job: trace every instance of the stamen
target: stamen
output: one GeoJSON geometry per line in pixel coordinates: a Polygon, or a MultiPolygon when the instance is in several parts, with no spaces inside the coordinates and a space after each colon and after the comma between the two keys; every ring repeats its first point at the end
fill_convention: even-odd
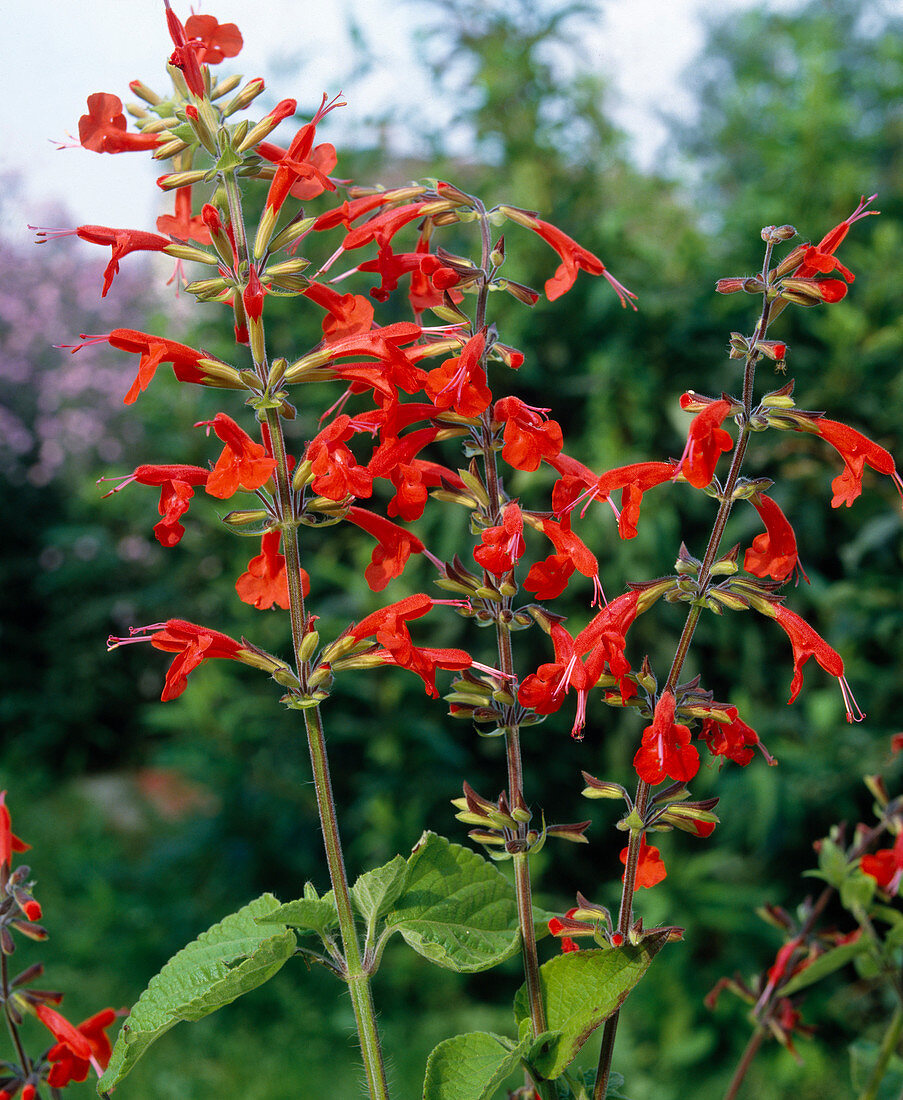
{"type": "Polygon", "coordinates": [[[839,676],[838,680],[841,690],[846,710],[846,717],[848,722],[862,722],[867,716],[861,709],[853,694],[849,684],[845,676],[839,676]]]}

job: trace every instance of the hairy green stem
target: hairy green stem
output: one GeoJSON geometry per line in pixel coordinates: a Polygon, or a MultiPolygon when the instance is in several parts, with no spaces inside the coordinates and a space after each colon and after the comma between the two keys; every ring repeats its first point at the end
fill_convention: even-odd
{"type": "MultiPolygon", "coordinates": [[[[370,974],[363,964],[342,849],[322,721],[319,705],[307,706],[303,711],[314,785],[329,874],[337,909],[344,959],[344,978],[350,990],[369,1093],[372,1100],[388,1100],[389,1093],[370,984],[370,974]]],[[[288,460],[279,408],[267,407],[265,418],[275,463],[276,498],[288,582],[291,628],[297,675],[301,685],[300,696],[309,691],[310,663],[303,656],[303,645],[309,624],[303,593],[295,497],[290,481],[288,460]]],[[[246,232],[242,212],[240,190],[234,173],[223,173],[222,179],[232,222],[240,263],[245,266],[249,261],[246,232]]],[[[262,358],[255,356],[254,368],[262,383],[266,383],[268,372],[265,353],[262,358]]],[[[256,347],[264,347],[261,322],[261,338],[256,347]]]]}
{"type": "Polygon", "coordinates": [[[884,1035],[879,1050],[877,1061],[865,1089],[860,1093],[858,1100],[876,1100],[880,1086],[885,1074],[891,1058],[897,1047],[903,1034],[903,1006],[898,1006],[884,1035]]]}

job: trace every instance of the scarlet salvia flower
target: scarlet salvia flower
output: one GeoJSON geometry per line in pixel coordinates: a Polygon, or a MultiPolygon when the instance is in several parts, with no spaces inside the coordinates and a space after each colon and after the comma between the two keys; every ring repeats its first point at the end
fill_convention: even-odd
{"type": "Polygon", "coordinates": [[[755,731],[739,718],[738,708],[731,706],[723,706],[719,704],[718,709],[728,716],[728,722],[708,716],[704,718],[699,737],[707,745],[712,755],[719,755],[745,766],[752,760],[755,748],[759,747],[770,764],[776,763],[760,741],[755,731]]]}
{"type": "MultiPolygon", "coordinates": [[[[663,881],[667,874],[666,868],[659,851],[656,847],[647,844],[644,837],[641,842],[639,857],[634,885],[634,892],[641,888],[650,888],[663,881]]],[[[626,866],[628,851],[628,847],[624,847],[619,854],[619,859],[626,866]]],[[[625,881],[626,871],[621,880],[625,881]]]]}
{"type": "Polygon", "coordinates": [[[793,529],[780,507],[769,497],[762,493],[757,493],[750,500],[765,524],[766,531],[754,538],[751,547],[745,552],[743,569],[761,578],[770,576],[777,581],[785,581],[797,569],[806,581],[809,581],[799,562],[796,539],[793,529]]]}
{"type": "Polygon", "coordinates": [[[513,569],[516,562],[524,554],[525,544],[523,536],[523,518],[517,502],[511,502],[506,507],[502,515],[501,525],[484,529],[481,533],[481,544],[473,549],[474,559],[487,571],[497,576],[501,576],[513,569]]]}
{"type": "Polygon", "coordinates": [[[181,71],[189,91],[200,98],[204,97],[206,93],[195,44],[189,42],[185,28],[171,8],[169,0],[164,0],[168,29],[175,48],[169,62],[181,71]]]}
{"type": "Polygon", "coordinates": [[[429,372],[424,387],[425,391],[439,409],[450,409],[462,416],[477,417],[490,406],[492,397],[481,361],[485,344],[485,332],[478,332],[467,341],[459,356],[448,359],[439,367],[429,372]]]}
{"type": "Polygon", "coordinates": [[[396,488],[396,492],[388,504],[387,511],[388,516],[398,516],[407,522],[418,519],[423,513],[429,487],[441,485],[442,474],[432,469],[435,464],[420,462],[415,457],[423,447],[433,441],[439,430],[431,427],[418,430],[400,438],[388,437],[375,451],[367,468],[373,477],[388,478],[396,488]]]}
{"type": "Polygon", "coordinates": [[[556,515],[567,515],[582,503],[581,516],[592,500],[606,501],[612,506],[618,521],[619,538],[626,539],[636,537],[642,497],[646,491],[673,478],[679,464],[672,462],[643,462],[613,469],[598,476],[568,455],[560,454],[548,462],[563,475],[553,486],[552,505],[556,515]],[[612,503],[610,493],[622,490],[620,511],[612,503]]]}
{"type": "Polygon", "coordinates": [[[128,151],[142,151],[156,148],[163,140],[159,134],[128,133],[121,98],[109,93],[94,93],[87,98],[88,113],[80,117],[78,125],[80,143],[86,149],[102,153],[118,153],[128,151]]]}
{"type": "Polygon", "coordinates": [[[304,457],[312,463],[313,480],[312,487],[315,492],[332,500],[340,501],[349,495],[358,498],[370,497],[372,490],[372,474],[366,467],[358,464],[354,455],[345,444],[356,432],[348,414],[341,414],[309,443],[304,457]]]}
{"type": "Polygon", "coordinates": [[[243,40],[237,25],[233,23],[220,24],[213,15],[193,14],[186,21],[184,27],[188,43],[193,49],[199,62],[203,64],[218,64],[225,58],[236,57],[243,47],[243,40]]]}
{"type": "MultiPolygon", "coordinates": [[[[219,632],[180,619],[171,619],[166,622],[132,629],[128,638],[109,637],[107,644],[108,651],[126,644],[150,641],[154,648],[177,654],[167,673],[161,698],[164,702],[174,699],[183,693],[187,685],[187,676],[206,660],[216,658],[241,660],[252,655],[239,642],[219,632]]],[[[249,660],[245,663],[256,663],[249,660]]]]}
{"type": "Polygon", "coordinates": [[[87,242],[111,247],[112,251],[110,262],[105,269],[102,296],[106,296],[114,278],[120,269],[119,261],[127,254],[137,251],[162,251],[171,245],[170,240],[157,234],[139,230],[121,229],[95,225],[84,225],[71,229],[49,228],[29,226],[37,235],[39,244],[44,243],[48,240],[71,236],[77,236],[87,242]]]}
{"type": "Polygon", "coordinates": [[[422,593],[418,593],[379,609],[367,616],[358,623],[349,628],[349,632],[357,641],[374,635],[382,645],[382,638],[399,633],[402,625],[412,619],[419,618],[428,613],[434,605],[434,600],[422,593]]]}
{"type": "Polygon", "coordinates": [[[158,216],[156,223],[157,230],[161,233],[185,242],[192,240],[201,245],[209,245],[211,241],[210,230],[201,215],[192,215],[192,206],[191,187],[183,187],[176,191],[173,215],[166,214],[158,216]]]}
{"type": "Polygon", "coordinates": [[[276,468],[275,460],[267,454],[264,446],[253,441],[232,418],[223,413],[217,413],[213,420],[198,422],[195,426],[211,426],[225,446],[206,483],[206,490],[209,495],[222,499],[230,498],[240,487],[250,492],[260,488],[269,480],[276,468]]]}
{"type": "MultiPolygon", "coordinates": [[[[711,483],[720,454],[731,449],[733,445],[732,436],[720,426],[732,410],[732,403],[725,399],[720,399],[709,404],[695,416],[689,428],[687,443],[674,475],[681,474],[695,488],[705,488],[711,483]]],[[[692,403],[692,397],[685,393],[680,400],[681,407],[685,408],[692,403]]]]}
{"type": "MultiPolygon", "coordinates": [[[[380,247],[376,258],[360,263],[355,271],[380,273],[381,281],[379,287],[371,288],[370,295],[377,301],[386,301],[398,285],[399,279],[407,274],[418,275],[429,284],[429,293],[435,305],[442,300],[442,292],[458,284],[461,277],[455,269],[443,264],[441,260],[425,248],[411,253],[394,253],[390,245],[386,244],[380,247]]],[[[417,292],[424,293],[421,286],[417,292]]]]}
{"type": "Polygon", "coordinates": [[[803,619],[781,604],[768,604],[762,606],[761,610],[775,619],[788,635],[793,649],[794,671],[788,703],[793,703],[798,696],[803,682],[803,666],[810,657],[814,657],[819,665],[827,672],[838,679],[845,705],[847,722],[862,720],[865,716],[857,704],[844,674],[844,663],[839,654],[803,619]]]}
{"type": "MultiPolygon", "coordinates": [[[[350,230],[341,244],[343,250],[353,250],[375,241],[381,247],[389,247],[392,237],[406,225],[420,217],[425,207],[431,206],[431,200],[425,199],[413,203],[400,206],[380,213],[361,225],[350,230]]],[[[321,228],[318,224],[314,228],[321,228]]]]}
{"type": "MultiPolygon", "coordinates": [[[[89,335],[81,334],[82,343],[72,348],[73,354],[82,347],[105,341],[117,349],[140,355],[138,374],[123,400],[126,405],[134,403],[140,393],[147,389],[160,363],[171,363],[177,380],[204,385],[210,380],[199,361],[208,358],[205,353],[164,338],[130,329],[115,329],[107,334],[89,335]]],[[[221,364],[225,371],[231,370],[225,364],[221,364]]]]}
{"type": "MultiPolygon", "coordinates": [[[[278,213],[292,189],[299,184],[308,185],[304,193],[306,198],[312,198],[326,190],[335,191],[335,185],[317,164],[312,156],[316,127],[329,112],[345,104],[340,95],[328,102],[328,96],[324,93],[320,106],[312,120],[298,131],[285,153],[278,161],[276,171],[270,186],[265,205],[266,210],[271,216],[278,213]]],[[[322,163],[327,163],[335,154],[334,148],[329,145],[319,147],[319,159],[329,154],[322,163]]],[[[336,163],[333,159],[328,171],[336,163]]]]}
{"type": "Polygon", "coordinates": [[[867,199],[862,197],[859,204],[853,213],[827,233],[816,246],[804,246],[801,264],[792,272],[795,278],[810,278],[819,273],[825,273],[838,268],[849,282],[855,277],[832,256],[845,238],[851,226],[857,221],[880,212],[865,209],[878,196],[874,194],[867,199]]]}
{"type": "Polygon", "coordinates": [[[682,782],[687,782],[695,776],[699,767],[699,755],[696,747],[690,744],[691,733],[688,727],[674,721],[676,705],[675,696],[671,691],[664,691],[656,703],[652,724],[644,730],[641,746],[634,757],[633,764],[640,779],[653,786],[659,784],[666,777],[682,782]]]}
{"type": "Polygon", "coordinates": [[[91,1067],[100,1075],[109,1063],[112,1052],[111,1043],[105,1032],[115,1020],[116,1014],[112,1007],[102,1010],[74,1027],[58,1013],[44,1005],[40,1005],[35,1009],[39,1017],[59,1040],[48,1052],[46,1058],[52,1065],[46,1081],[51,1088],[63,1088],[72,1081],[80,1082],[85,1080],[91,1067]]]}
{"type": "Polygon", "coordinates": [[[348,336],[369,332],[373,326],[374,310],[370,302],[362,296],[351,294],[343,295],[329,287],[318,283],[313,283],[301,293],[306,297],[328,311],[327,315],[322,324],[324,342],[328,345],[348,336]]]}
{"type": "Polygon", "coordinates": [[[546,418],[549,409],[529,406],[518,398],[512,396],[501,399],[494,404],[493,418],[504,423],[502,457],[508,464],[517,469],[531,472],[537,469],[543,459],[550,461],[560,453],[563,443],[562,429],[557,422],[546,418]]]}
{"type": "MultiPolygon", "coordinates": [[[[576,242],[555,226],[523,212],[517,212],[515,220],[531,229],[557,252],[562,261],[555,273],[545,284],[545,292],[548,300],[553,301],[568,291],[573,285],[580,269],[594,275],[603,275],[619,297],[622,307],[626,307],[629,299],[635,299],[636,295],[629,291],[613,277],[599,258],[576,242]]],[[[511,208],[503,207],[503,211],[511,216],[511,208]]],[[[631,306],[636,307],[631,300],[631,306]]]]}
{"type": "Polygon", "coordinates": [[[896,838],[892,848],[878,849],[873,853],[862,856],[859,865],[861,870],[876,881],[881,890],[892,896],[896,894],[903,879],[903,833],[899,833],[896,838]]]}
{"type": "Polygon", "coordinates": [[[22,841],[12,833],[10,812],[5,803],[6,791],[2,790],[0,794],[0,867],[11,868],[12,852],[23,852],[28,850],[30,846],[22,841]]]}
{"type": "Polygon", "coordinates": [[[206,485],[211,471],[202,468],[188,465],[141,465],[132,474],[120,479],[116,479],[119,483],[104,496],[108,496],[123,489],[127,485],[136,481],[141,484],[161,487],[159,513],[163,518],[154,528],[156,538],[163,546],[172,547],[180,541],[186,530],[179,521],[187,511],[196,485],[206,485]]]}
{"type": "Polygon", "coordinates": [[[890,453],[857,431],[841,423],[820,417],[811,423],[818,435],[838,451],[844,460],[844,470],[832,482],[834,494],[831,504],[836,508],[844,503],[848,508],[861,493],[863,472],[866,465],[879,472],[890,476],[903,500],[903,480],[896,469],[894,460],[890,453]]]}
{"type": "Polygon", "coordinates": [[[382,591],[391,579],[400,575],[411,553],[422,553],[425,548],[421,540],[409,531],[374,513],[352,505],[348,510],[346,519],[379,540],[364,574],[371,591],[382,591]]]}
{"type": "MultiPolygon", "coordinates": [[[[279,551],[280,535],[278,531],[264,533],[261,542],[261,554],[251,559],[247,571],[239,576],[235,586],[241,600],[261,610],[269,609],[276,605],[285,610],[289,610],[290,602],[285,558],[279,551]]],[[[307,596],[310,589],[309,575],[302,568],[301,573],[302,594],[307,596]]]]}
{"type": "Polygon", "coordinates": [[[530,567],[523,586],[540,600],[556,598],[562,592],[575,569],[592,580],[594,593],[592,606],[605,602],[599,578],[597,560],[585,544],[570,528],[569,516],[560,523],[547,518],[540,521],[542,530],[555,547],[556,553],[530,567]]]}

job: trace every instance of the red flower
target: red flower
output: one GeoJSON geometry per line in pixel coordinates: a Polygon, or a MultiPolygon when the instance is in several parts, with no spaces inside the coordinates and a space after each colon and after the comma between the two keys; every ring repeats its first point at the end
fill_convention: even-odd
{"type": "Polygon", "coordinates": [[[85,1080],[92,1065],[99,1076],[109,1063],[112,1051],[111,1045],[105,1031],[115,1021],[116,1013],[112,1008],[107,1008],[90,1017],[75,1027],[59,1013],[45,1005],[37,1005],[35,1011],[37,1016],[59,1041],[47,1053],[47,1059],[52,1065],[46,1082],[52,1088],[61,1088],[73,1081],[80,1082],[85,1080]]]}
{"type": "Polygon", "coordinates": [[[653,786],[659,784],[666,777],[682,782],[687,782],[695,776],[699,767],[699,755],[697,749],[690,744],[691,736],[689,727],[674,722],[676,701],[672,691],[662,693],[655,707],[652,724],[644,730],[641,746],[635,755],[633,763],[640,779],[653,786]]]}
{"type": "MultiPolygon", "coordinates": [[[[392,237],[406,225],[421,216],[424,208],[430,204],[431,200],[424,199],[381,212],[361,225],[350,230],[342,244],[343,250],[353,250],[375,241],[381,248],[389,246],[392,237]]],[[[356,212],[349,215],[352,219],[359,216],[367,208],[363,205],[354,208],[356,212]]],[[[327,228],[326,224],[322,225],[316,224],[314,228],[327,228]]],[[[385,194],[382,201],[388,201],[385,194]]],[[[351,208],[353,204],[349,203],[347,207],[351,208]]]]}
{"type": "Polygon", "coordinates": [[[432,609],[434,602],[429,596],[419,593],[379,609],[367,616],[349,629],[349,633],[358,640],[374,635],[380,643],[385,644],[383,639],[398,634],[404,629],[403,625],[409,620],[421,617],[432,609]]]}
{"type": "Polygon", "coordinates": [[[593,275],[603,275],[616,292],[624,308],[628,299],[635,299],[636,295],[629,291],[612,276],[600,259],[551,224],[528,215],[519,215],[516,220],[530,228],[558,253],[562,263],[545,285],[545,292],[549,302],[556,299],[573,287],[579,268],[593,275]]]}
{"type": "MultiPolygon", "coordinates": [[[[692,486],[703,489],[711,483],[720,454],[731,449],[733,445],[732,436],[720,426],[734,407],[727,399],[721,399],[710,403],[694,417],[689,429],[687,443],[674,475],[681,473],[692,486]]],[[[680,399],[681,407],[685,408],[694,402],[692,396],[685,394],[680,399]]]]}
{"type": "MultiPolygon", "coordinates": [[[[430,253],[426,244],[413,253],[394,253],[390,244],[386,243],[379,248],[377,257],[359,264],[355,271],[380,273],[381,280],[380,286],[371,289],[370,294],[375,300],[385,302],[397,287],[399,279],[407,274],[417,275],[421,279],[416,294],[428,293],[434,305],[442,301],[442,292],[454,286],[461,280],[461,276],[454,268],[444,265],[438,257],[430,253]]],[[[412,296],[415,287],[412,280],[412,296]]]]}
{"type": "Polygon", "coordinates": [[[471,417],[479,416],[491,403],[492,397],[481,361],[485,343],[485,332],[478,332],[466,342],[459,356],[450,358],[428,373],[424,388],[438,409],[450,409],[462,416],[471,417]]]}
{"type": "Polygon", "coordinates": [[[205,64],[218,64],[225,58],[236,57],[243,47],[243,40],[237,25],[233,23],[220,24],[214,16],[193,14],[186,20],[184,28],[189,44],[194,50],[199,62],[205,64]]]}
{"type": "Polygon", "coordinates": [[[541,523],[543,532],[555,546],[556,553],[533,565],[524,582],[525,589],[534,593],[539,600],[555,598],[562,592],[575,568],[585,576],[593,580],[594,590],[593,606],[605,602],[599,580],[597,560],[585,544],[570,528],[569,520],[566,516],[562,524],[550,519],[543,519],[541,523]]]}
{"type": "Polygon", "coordinates": [[[158,511],[163,518],[154,528],[156,538],[163,546],[171,547],[177,544],[185,533],[185,529],[179,521],[187,511],[196,486],[207,484],[210,471],[202,468],[188,465],[141,465],[132,474],[120,479],[118,484],[104,496],[110,495],[121,490],[134,481],[147,485],[162,487],[158,511]]]}
{"type": "Polygon", "coordinates": [[[171,363],[176,377],[180,381],[206,385],[208,378],[200,364],[200,360],[208,358],[205,353],[167,339],[135,330],[119,328],[108,334],[91,335],[81,334],[82,343],[72,349],[74,353],[84,346],[106,341],[113,347],[140,356],[138,375],[123,400],[125,404],[135,403],[139,393],[145,391],[153,378],[157,368],[162,363],[171,363]]]}
{"type": "Polygon", "coordinates": [[[263,445],[255,442],[241,429],[237,423],[224,413],[217,413],[213,420],[198,422],[195,427],[205,425],[212,426],[216,434],[225,446],[206,483],[206,493],[219,499],[229,499],[240,487],[251,492],[264,485],[272,475],[276,466],[275,460],[268,455],[263,445]]]}
{"type": "Polygon", "coordinates": [[[267,211],[275,214],[279,211],[291,191],[300,184],[305,186],[304,198],[314,198],[325,190],[334,191],[336,186],[317,163],[328,164],[327,172],[334,166],[334,148],[330,145],[322,145],[314,149],[313,144],[317,126],[327,114],[336,108],[345,105],[340,95],[327,103],[328,96],[324,93],[320,106],[312,120],[297,132],[284,155],[278,161],[276,171],[270,186],[265,205],[267,211]]]}
{"type": "Polygon", "coordinates": [[[484,529],[481,534],[481,544],[473,549],[473,555],[476,561],[489,572],[499,577],[514,568],[514,563],[524,554],[525,544],[523,536],[523,520],[520,508],[516,502],[510,502],[503,512],[501,525],[484,529]]]}
{"type": "Polygon", "coordinates": [[[202,215],[192,216],[192,207],[191,186],[178,189],[175,196],[174,213],[161,215],[157,218],[156,227],[159,232],[182,241],[192,240],[199,244],[206,245],[211,244],[211,233],[202,215]]]}
{"type": "Polygon", "coordinates": [[[170,58],[170,63],[181,70],[187,86],[192,93],[200,98],[204,98],[206,91],[195,45],[189,42],[184,26],[172,10],[170,4],[170,0],[164,0],[168,29],[175,48],[170,58]]]}
{"type": "Polygon", "coordinates": [[[86,149],[102,153],[115,153],[153,149],[162,141],[159,134],[128,133],[122,102],[117,96],[109,93],[94,93],[87,98],[88,113],[80,117],[78,125],[80,144],[86,149]]]}
{"type": "Polygon", "coordinates": [[[838,451],[844,460],[844,470],[831,482],[835,494],[831,504],[836,508],[844,503],[848,508],[861,493],[863,472],[866,465],[879,472],[891,476],[898,491],[903,499],[903,483],[890,453],[865,436],[846,425],[820,417],[813,422],[818,435],[838,451]]]}
{"type": "Polygon", "coordinates": [[[433,469],[434,464],[416,460],[417,453],[437,436],[438,429],[430,427],[410,433],[402,438],[387,438],[373,453],[368,469],[373,477],[388,478],[396,488],[396,492],[390,501],[387,510],[388,516],[398,516],[407,522],[418,519],[423,513],[429,487],[441,485],[442,473],[433,469]]]}
{"type": "MultiPolygon", "coordinates": [[[[261,610],[272,608],[274,604],[286,610],[290,605],[285,558],[279,551],[280,535],[278,531],[264,533],[261,542],[261,554],[251,559],[247,571],[238,578],[235,587],[241,600],[261,610]]],[[[309,575],[301,569],[302,594],[306,596],[310,589],[309,575]]]]}
{"type": "Polygon", "coordinates": [[[0,794],[0,869],[4,866],[11,868],[12,852],[25,852],[31,847],[22,841],[11,832],[11,817],[8,808],[5,804],[6,791],[2,790],[0,794]]]}
{"type": "MultiPolygon", "coordinates": [[[[665,865],[657,848],[647,844],[644,837],[641,842],[635,882],[634,887],[634,892],[641,888],[650,888],[663,881],[667,874],[665,865]]],[[[620,861],[626,865],[629,848],[625,846],[619,854],[620,861]]],[[[621,880],[625,881],[626,871],[621,880]]]]}
{"type": "Polygon", "coordinates": [[[339,501],[350,495],[357,498],[370,497],[372,490],[372,475],[367,468],[358,464],[352,452],[345,444],[356,432],[348,414],[341,414],[308,444],[304,457],[312,463],[313,480],[312,487],[315,492],[332,500],[339,501]]]}
{"type": "Polygon", "coordinates": [[[806,575],[799,563],[795,534],[791,525],[777,504],[769,497],[762,493],[757,493],[750,500],[765,524],[766,532],[756,536],[745,554],[743,568],[748,572],[762,578],[769,576],[778,581],[785,581],[797,568],[808,582],[806,575]]]}
{"type": "Polygon", "coordinates": [[[873,195],[866,200],[863,196],[854,212],[826,234],[817,246],[802,246],[802,262],[793,272],[794,278],[810,278],[820,273],[827,273],[837,268],[849,282],[853,281],[854,275],[836,260],[833,255],[846,236],[851,226],[857,221],[880,212],[864,209],[877,197],[873,195]]]}
{"type": "Polygon", "coordinates": [[[167,673],[161,700],[168,701],[182,695],[187,685],[187,676],[206,660],[214,658],[236,659],[242,661],[251,654],[235,640],[216,631],[180,619],[171,619],[164,623],[132,629],[128,638],[110,637],[107,642],[108,650],[127,644],[150,641],[155,648],[177,654],[167,673]]]}
{"type": "Polygon", "coordinates": [[[120,269],[119,261],[126,255],[135,251],[162,251],[171,245],[170,240],[157,234],[139,230],[121,229],[95,225],[85,225],[72,229],[54,229],[28,226],[35,231],[41,245],[48,240],[75,235],[88,242],[111,247],[112,251],[110,262],[105,269],[102,296],[106,296],[114,278],[120,269]]]}
{"type": "Polygon", "coordinates": [[[544,418],[549,409],[531,407],[516,397],[502,398],[494,404],[493,418],[504,423],[502,459],[514,468],[525,471],[536,471],[543,459],[549,461],[558,455],[563,445],[562,427],[554,420],[544,418]]]}
{"type": "Polygon", "coordinates": [[[854,698],[844,675],[844,664],[839,654],[807,623],[800,617],[781,604],[769,604],[765,613],[773,617],[787,634],[792,644],[794,663],[794,674],[791,685],[791,693],[788,703],[793,703],[801,690],[803,679],[802,667],[810,657],[814,657],[819,665],[827,672],[838,679],[845,702],[847,721],[861,720],[864,716],[854,698]]]}
{"type": "Polygon", "coordinates": [[[875,879],[879,887],[886,893],[892,895],[896,894],[903,876],[903,832],[896,836],[893,848],[880,849],[871,854],[864,855],[860,860],[860,869],[866,874],[875,879]]]}
{"type": "Polygon", "coordinates": [[[739,718],[738,709],[733,706],[723,706],[719,704],[717,708],[728,716],[728,722],[711,717],[704,718],[699,737],[707,744],[711,755],[720,755],[745,767],[751,760],[756,746],[760,747],[770,764],[775,762],[761,744],[755,731],[739,718]]]}
{"type": "Polygon", "coordinates": [[[359,507],[351,506],[345,518],[378,539],[378,546],[374,549],[370,563],[365,570],[365,578],[372,591],[382,591],[390,580],[400,575],[411,553],[422,553],[426,547],[415,535],[384,518],[359,507]]]}
{"type": "Polygon", "coordinates": [[[328,311],[328,315],[323,321],[322,326],[324,341],[327,345],[348,336],[369,332],[373,326],[374,309],[367,299],[359,295],[347,294],[343,295],[329,287],[319,283],[312,283],[302,294],[328,311]]]}
{"type": "Polygon", "coordinates": [[[647,490],[673,478],[678,464],[673,462],[644,462],[613,469],[597,476],[585,466],[566,455],[560,454],[549,461],[563,476],[554,484],[551,503],[556,514],[565,515],[575,509],[578,504],[583,503],[582,515],[591,500],[609,501],[617,517],[619,535],[623,540],[636,537],[642,497],[647,490]],[[622,489],[620,512],[611,501],[610,493],[622,489]]]}

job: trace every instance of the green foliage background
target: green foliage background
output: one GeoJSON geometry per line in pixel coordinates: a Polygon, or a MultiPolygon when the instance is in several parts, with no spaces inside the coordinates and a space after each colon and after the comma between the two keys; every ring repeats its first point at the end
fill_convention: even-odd
{"type": "MultiPolygon", "coordinates": [[[[759,267],[761,225],[790,222],[813,240],[849,213],[861,193],[878,192],[882,216],[854,227],[842,255],[858,277],[841,306],[783,314],[777,335],[788,340],[798,403],[854,425],[902,458],[903,28],[891,5],[819,0],[782,15],[763,7],[711,24],[705,53],[694,68],[700,113],[692,128],[675,128],[659,173],[640,172],[607,114],[604,76],[573,61],[580,31],[594,4],[420,3],[436,17],[424,49],[472,141],[468,161],[444,159],[441,133],[421,135],[430,163],[404,165],[401,175],[441,175],[486,198],[535,209],[598,254],[640,298],[640,313],[622,313],[606,283],[582,276],[567,297],[533,310],[498,302],[501,338],[528,351],[516,390],[529,404],[554,407],[572,454],[596,470],[680,453],[687,424],[676,399],[687,387],[713,394],[738,388],[737,366],[724,353],[729,331],[752,328],[751,299],[714,297],[715,279],[759,267]]],[[[150,540],[156,494],[137,485],[99,506],[93,479],[145,461],[205,462],[204,438],[184,429],[223,406],[214,396],[160,378],[139,403],[143,426],[116,471],[94,456],[70,464],[51,487],[11,475],[6,486],[9,538],[0,571],[3,623],[1,768],[17,831],[34,845],[33,865],[52,940],[21,955],[47,960],[47,983],[64,990],[74,1019],[106,1003],[130,1004],[166,958],[208,924],[265,890],[295,898],[307,878],[326,888],[314,802],[298,718],[278,708],[268,683],[241,668],[208,664],[177,703],[158,705],[162,666],[143,648],[102,655],[103,636],[176,614],[287,651],[282,617],[251,612],[231,592],[253,544],[234,539],[193,509],[180,547],[166,552],[150,540]],[[185,778],[172,809],[148,796],[160,774],[185,778]],[[143,534],[141,553],[123,555],[123,540],[143,534]]],[[[807,890],[798,874],[814,862],[810,846],[834,821],[866,819],[870,805],[859,776],[887,768],[889,737],[900,728],[901,510],[889,480],[871,476],[853,509],[830,510],[830,480],[840,463],[806,436],[768,438],[751,456],[749,472],[776,479],[775,497],[793,521],[810,582],[788,599],[841,652],[868,721],[847,727],[834,681],[809,664],[801,699],[787,709],[791,653],[784,637],[753,616],[705,620],[686,671],[739,706],[781,765],[703,771],[693,791],[719,794],[723,823],[708,842],[670,833],[660,841],[670,877],[638,905],[646,921],[685,925],[686,941],[663,952],[624,1010],[615,1061],[633,1100],[721,1096],[749,1031],[742,1006],[723,1002],[713,1016],[701,999],[722,973],[753,973],[769,963],[779,941],[753,910],[767,901],[794,907],[807,890]]],[[[463,840],[448,804],[464,779],[490,796],[502,785],[501,748],[427,704],[415,679],[390,673],[344,676],[325,714],[351,874],[407,851],[425,826],[463,840]]],[[[123,1087],[123,1096],[276,1100],[303,1095],[357,1096],[350,1002],[325,975],[289,965],[270,984],[222,1013],[167,1036],[123,1087]]],[[[537,860],[540,904],[563,911],[577,889],[612,906],[619,892],[615,808],[579,800],[579,768],[624,782],[639,731],[632,716],[594,706],[582,746],[570,742],[565,713],[528,732],[526,793],[555,821],[594,817],[589,847],[547,852],[537,860]]],[[[428,1050],[456,1030],[507,1030],[517,965],[461,980],[393,945],[376,980],[376,996],[398,1097],[415,1097],[428,1050]]],[[[803,1015],[820,1026],[801,1067],[776,1045],[762,1052],[747,1084],[748,1096],[848,1097],[847,1043],[858,1035],[877,1037],[887,1008],[862,985],[835,983],[810,997],[803,1015]]],[[[680,540],[700,551],[711,512],[684,486],[663,487],[645,498],[639,538],[622,544],[601,508],[587,527],[608,594],[670,570],[680,540]]],[[[336,527],[310,551],[324,637],[380,604],[359,582],[369,552],[352,533],[336,527]]],[[[647,653],[662,677],[683,621],[679,609],[658,609],[631,632],[631,653],[647,653]]],[[[514,225],[506,235],[512,276],[539,288],[558,262],[543,244],[514,225]]],[[[267,322],[272,345],[289,354],[318,340],[316,322],[287,305],[267,322]]],[[[444,505],[431,506],[418,531],[440,557],[451,557],[465,536],[444,505]]],[[[340,174],[395,184],[398,172],[376,146],[341,156],[340,174]]],[[[229,357],[222,315],[178,336],[229,357]]],[[[747,544],[760,527],[752,508],[735,516],[728,539],[747,544]]],[[[429,583],[414,567],[388,593],[394,600],[429,583]]],[[[464,623],[452,620],[438,644],[470,644],[464,623]]],[[[163,315],[112,321],[166,333],[163,315]]],[[[582,623],[586,592],[555,607],[582,623]]],[[[527,475],[515,475],[512,492],[534,493],[527,475]]],[[[531,660],[545,659],[545,638],[534,637],[531,660]]],[[[27,418],[19,390],[3,396],[27,418]]]]}

